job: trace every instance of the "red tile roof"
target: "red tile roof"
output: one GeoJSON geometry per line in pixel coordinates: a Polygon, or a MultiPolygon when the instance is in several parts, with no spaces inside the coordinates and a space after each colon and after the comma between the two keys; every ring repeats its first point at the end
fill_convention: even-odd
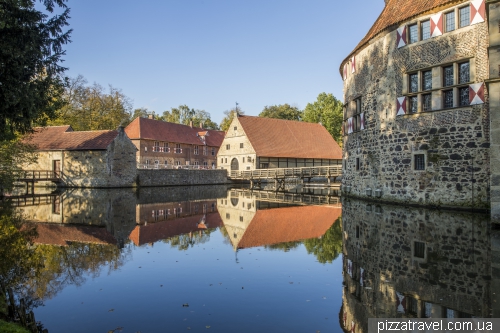
{"type": "Polygon", "coordinates": [[[428,12],[429,13],[436,12],[446,7],[468,1],[462,0],[387,0],[386,6],[364,38],[360,42],[347,58],[345,59],[340,68],[340,71],[342,75],[343,64],[353,55],[365,46],[369,41],[380,33],[387,30],[395,30],[403,22],[428,12]]]}
{"type": "Polygon", "coordinates": [[[240,116],[238,119],[241,125],[258,156],[265,157],[311,158],[326,159],[342,159],[342,150],[327,130],[321,124],[250,116],[240,116]]]}
{"type": "Polygon", "coordinates": [[[53,150],[105,150],[117,136],[118,132],[113,130],[91,131],[75,131],[68,125],[58,126],[40,128],[35,128],[34,133],[27,138],[24,142],[35,144],[40,151],[53,150]]]}
{"type": "Polygon", "coordinates": [[[200,132],[208,132],[205,138],[207,146],[220,147],[224,138],[225,133],[221,131],[211,130],[174,123],[167,122],[147,118],[137,117],[124,129],[130,139],[146,139],[153,140],[176,143],[182,143],[189,144],[200,145],[204,142],[196,135],[200,132]]]}
{"type": "Polygon", "coordinates": [[[203,214],[196,215],[187,217],[152,223],[145,225],[137,225],[128,238],[133,241],[134,244],[138,246],[148,243],[152,243],[175,236],[192,232],[207,228],[215,228],[222,225],[222,221],[219,214],[217,212],[206,214],[206,219],[204,224],[199,225],[203,217],[203,214]]]}
{"type": "Polygon", "coordinates": [[[237,248],[248,248],[302,240],[321,237],[329,229],[342,213],[340,204],[332,206],[305,206],[258,210],[243,235],[238,244],[237,248]]]}
{"type": "Polygon", "coordinates": [[[64,225],[57,225],[41,223],[34,224],[37,230],[38,235],[33,242],[36,244],[41,244],[66,246],[71,242],[101,244],[117,244],[116,239],[104,228],[86,226],[64,225]]]}

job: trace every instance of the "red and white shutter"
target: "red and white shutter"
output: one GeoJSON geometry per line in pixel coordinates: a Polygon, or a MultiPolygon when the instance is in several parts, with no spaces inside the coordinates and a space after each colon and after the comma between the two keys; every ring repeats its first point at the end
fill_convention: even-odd
{"type": "Polygon", "coordinates": [[[354,55],[351,59],[351,73],[355,73],[356,71],[356,60],[354,55]]]}
{"type": "Polygon", "coordinates": [[[402,294],[398,292],[396,292],[397,304],[397,312],[400,313],[406,313],[406,297],[402,294]]]}
{"type": "Polygon", "coordinates": [[[365,117],[364,113],[361,113],[360,116],[360,130],[364,130],[365,128],[365,117]]]}
{"type": "Polygon", "coordinates": [[[343,72],[343,76],[344,82],[347,78],[348,68],[348,64],[346,63],[344,66],[343,72]]]}
{"type": "Polygon", "coordinates": [[[484,94],[484,83],[478,83],[474,84],[469,85],[469,95],[470,105],[472,105],[483,104],[485,99],[484,94]]]}
{"type": "Polygon", "coordinates": [[[406,45],[407,45],[406,29],[406,25],[403,26],[397,29],[397,41],[396,39],[397,48],[400,48],[406,45]]]}
{"type": "Polygon", "coordinates": [[[406,97],[398,97],[397,100],[397,115],[405,115],[406,113],[406,97]]]}
{"type": "Polygon", "coordinates": [[[356,325],[353,320],[351,323],[351,328],[350,332],[353,333],[355,333],[355,329],[356,325]]]}
{"type": "Polygon", "coordinates": [[[431,37],[434,37],[439,36],[443,34],[443,16],[442,12],[437,14],[433,15],[430,20],[431,30],[431,37]]]}
{"type": "Polygon", "coordinates": [[[348,119],[348,126],[347,133],[349,134],[353,133],[353,118],[351,117],[349,118],[348,119]]]}
{"type": "Polygon", "coordinates": [[[344,327],[346,326],[347,322],[347,313],[348,312],[344,311],[343,316],[343,323],[344,327]]]}
{"type": "Polygon", "coordinates": [[[471,25],[483,22],[485,21],[485,17],[486,13],[485,8],[485,1],[483,0],[473,0],[471,1],[470,12],[470,23],[471,25]]]}

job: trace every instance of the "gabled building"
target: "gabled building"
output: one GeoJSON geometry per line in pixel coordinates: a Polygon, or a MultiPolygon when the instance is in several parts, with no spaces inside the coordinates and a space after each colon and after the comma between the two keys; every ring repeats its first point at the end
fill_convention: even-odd
{"type": "Polygon", "coordinates": [[[497,29],[500,16],[499,1],[474,0],[470,1],[442,0],[386,0],[383,11],[366,35],[340,65],[339,73],[344,82],[343,190],[351,196],[379,198],[386,201],[438,206],[478,208],[499,207],[491,213],[500,215],[500,169],[494,166],[500,160],[499,113],[495,111],[500,107],[500,74],[498,67],[500,56],[500,36],[497,29]]]}
{"type": "Polygon", "coordinates": [[[25,142],[36,145],[38,158],[36,163],[23,165],[23,170],[52,171],[56,177],[61,179],[61,185],[68,187],[123,187],[134,186],[137,172],[135,161],[136,149],[121,127],[116,130],[90,131],[74,131],[69,125],[40,128],[35,128],[33,133],[25,142]]]}
{"type": "Polygon", "coordinates": [[[259,169],[325,166],[341,164],[342,153],[341,149],[326,129],[320,124],[241,115],[234,118],[227,132],[218,155],[218,166],[228,170],[252,170],[259,169]]]}
{"type": "Polygon", "coordinates": [[[220,146],[224,138],[224,132],[168,122],[153,119],[138,117],[131,122],[124,130],[137,148],[136,162],[139,168],[168,168],[186,166],[191,166],[195,168],[208,168],[213,169],[217,167],[217,162],[216,157],[220,146]]]}

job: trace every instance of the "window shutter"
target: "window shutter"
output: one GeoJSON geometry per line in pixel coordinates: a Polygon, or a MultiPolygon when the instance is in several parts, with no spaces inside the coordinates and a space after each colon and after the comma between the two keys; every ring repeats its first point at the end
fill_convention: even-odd
{"type": "Polygon", "coordinates": [[[353,118],[351,117],[349,118],[348,119],[348,129],[347,133],[349,134],[353,133],[353,118]]]}
{"type": "Polygon", "coordinates": [[[347,271],[348,275],[352,278],[352,262],[349,258],[347,261],[347,271]]]}
{"type": "Polygon", "coordinates": [[[443,34],[443,14],[441,13],[437,13],[439,14],[432,15],[430,20],[431,26],[431,37],[434,37],[439,36],[443,34]]]}
{"type": "Polygon", "coordinates": [[[485,9],[485,1],[483,0],[473,0],[471,1],[470,12],[470,23],[471,25],[483,22],[485,21],[485,16],[486,12],[485,9]]]}
{"type": "Polygon", "coordinates": [[[354,73],[356,72],[356,62],[355,57],[354,55],[351,59],[351,72],[354,73]]]}
{"type": "Polygon", "coordinates": [[[361,113],[360,116],[360,130],[364,130],[365,128],[365,118],[364,113],[361,113]]]}
{"type": "Polygon", "coordinates": [[[405,115],[406,113],[406,97],[398,97],[397,100],[397,115],[405,115]]]}
{"type": "Polygon", "coordinates": [[[344,311],[343,318],[344,327],[346,326],[347,320],[347,313],[348,312],[344,311]]]}
{"type": "Polygon", "coordinates": [[[364,273],[364,269],[360,267],[360,286],[363,287],[364,273]]]}
{"type": "Polygon", "coordinates": [[[474,84],[469,85],[469,95],[470,105],[472,105],[483,104],[485,99],[484,94],[484,83],[478,83],[474,84]]]}
{"type": "Polygon", "coordinates": [[[397,29],[397,38],[396,45],[397,43],[397,48],[400,48],[406,45],[407,45],[406,29],[406,25],[403,26],[397,29]]]}
{"type": "Polygon", "coordinates": [[[396,291],[397,301],[397,312],[400,313],[406,313],[406,297],[402,294],[396,291]]]}
{"type": "Polygon", "coordinates": [[[344,82],[347,78],[347,70],[348,72],[347,68],[348,64],[347,63],[344,65],[343,76],[344,82]]]}
{"type": "Polygon", "coordinates": [[[355,333],[355,329],[356,325],[354,321],[351,321],[351,328],[350,332],[353,333],[355,333]]]}

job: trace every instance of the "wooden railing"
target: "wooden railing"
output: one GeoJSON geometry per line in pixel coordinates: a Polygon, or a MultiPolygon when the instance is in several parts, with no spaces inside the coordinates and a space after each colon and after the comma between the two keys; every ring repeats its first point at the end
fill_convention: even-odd
{"type": "Polygon", "coordinates": [[[24,171],[20,171],[17,175],[17,180],[22,181],[28,181],[32,180],[34,181],[53,180],[60,180],[62,175],[62,171],[44,170],[22,170],[24,171]]]}
{"type": "Polygon", "coordinates": [[[253,179],[276,178],[297,178],[320,177],[336,177],[341,175],[342,171],[342,165],[335,165],[333,166],[303,167],[301,168],[286,168],[264,169],[237,171],[230,171],[230,178],[237,179],[253,179]]]}

